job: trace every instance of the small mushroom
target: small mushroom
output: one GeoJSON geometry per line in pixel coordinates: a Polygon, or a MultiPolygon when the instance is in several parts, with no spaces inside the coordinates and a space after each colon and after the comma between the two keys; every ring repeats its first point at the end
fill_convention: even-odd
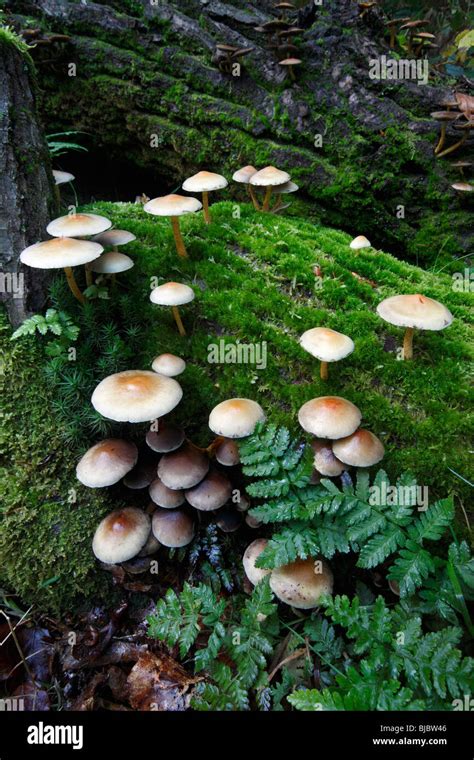
{"type": "Polygon", "coordinates": [[[337,458],[329,441],[319,439],[315,439],[311,444],[314,454],[314,466],[318,473],[326,477],[337,477],[347,470],[347,465],[337,458]]]}
{"type": "Polygon", "coordinates": [[[240,463],[240,457],[238,445],[233,440],[225,439],[218,443],[214,451],[215,457],[218,463],[224,466],[231,467],[240,463]]]}
{"type": "Polygon", "coordinates": [[[465,177],[464,170],[472,167],[473,163],[469,161],[463,160],[459,160],[461,161],[452,162],[451,165],[454,168],[459,169],[460,174],[463,179],[465,177]]]}
{"type": "Polygon", "coordinates": [[[72,267],[80,265],[86,265],[98,258],[103,253],[103,247],[97,243],[84,240],[80,240],[64,237],[58,237],[54,239],[34,244],[23,250],[20,256],[20,261],[27,266],[40,269],[64,269],[69,287],[76,299],[81,303],[85,303],[85,299],[76,282],[72,267]]]}
{"type": "Polygon", "coordinates": [[[181,216],[199,211],[203,206],[197,199],[173,194],[156,198],[149,201],[143,207],[145,212],[157,216],[169,217],[171,221],[176,248],[178,255],[184,258],[188,256],[180,228],[179,217],[181,216]]]}
{"type": "Polygon", "coordinates": [[[285,59],[278,62],[280,66],[287,68],[291,79],[295,81],[296,79],[295,73],[293,68],[302,64],[302,60],[294,57],[290,57],[285,59]]]}
{"type": "Polygon", "coordinates": [[[183,373],[186,367],[186,362],[181,358],[170,353],[159,354],[153,361],[152,366],[153,371],[166,376],[171,377],[178,376],[183,373]]]}
{"type": "Polygon", "coordinates": [[[136,240],[136,236],[132,233],[126,230],[118,229],[110,229],[95,236],[93,241],[100,243],[105,248],[112,248],[113,251],[117,252],[117,248],[136,240]]]}
{"type": "Polygon", "coordinates": [[[234,398],[222,402],[213,408],[209,417],[209,427],[215,434],[226,438],[237,439],[246,437],[252,434],[258,422],[264,421],[265,415],[262,408],[258,403],[248,399],[242,398],[234,398]]]}
{"type": "Polygon", "coordinates": [[[191,489],[203,480],[207,474],[210,466],[209,459],[205,454],[187,442],[183,447],[178,450],[164,455],[161,459],[158,466],[158,476],[165,485],[172,490],[184,490],[191,489]]]}
{"type": "Polygon", "coordinates": [[[323,396],[308,401],[301,407],[298,413],[298,419],[301,426],[304,430],[319,438],[335,440],[352,434],[359,427],[361,419],[361,412],[353,403],[341,397],[335,396],[323,396]]]}
{"type": "Polygon", "coordinates": [[[221,175],[205,171],[201,171],[185,181],[182,187],[187,192],[198,192],[202,193],[202,204],[205,222],[210,225],[211,219],[209,209],[209,192],[225,188],[228,184],[227,180],[221,175]]]}
{"type": "Polygon", "coordinates": [[[156,461],[147,460],[143,461],[139,461],[135,467],[123,478],[123,485],[131,490],[141,490],[148,487],[156,476],[156,461]]]}
{"type": "Polygon", "coordinates": [[[306,331],[301,337],[299,342],[302,348],[321,361],[320,370],[320,376],[322,380],[328,380],[328,362],[336,362],[344,358],[353,352],[355,347],[352,339],[345,335],[328,328],[318,327],[306,331]]]}
{"type": "Polygon", "coordinates": [[[434,120],[439,122],[441,126],[441,130],[439,139],[437,144],[434,150],[435,155],[439,154],[444,146],[446,141],[446,131],[448,123],[455,121],[460,117],[461,114],[450,111],[438,111],[431,113],[431,116],[434,120]]]}
{"type": "Polygon", "coordinates": [[[193,301],[195,296],[194,291],[187,285],[175,282],[168,282],[153,289],[150,294],[150,299],[152,303],[164,306],[171,306],[173,315],[179,332],[181,336],[185,336],[186,332],[179,313],[178,306],[184,305],[193,301]]]}
{"type": "Polygon", "coordinates": [[[175,426],[168,424],[162,426],[160,425],[159,431],[149,430],[146,435],[146,444],[154,451],[160,453],[168,453],[177,450],[183,443],[185,439],[185,435],[183,430],[175,426]]]}
{"type": "Polygon", "coordinates": [[[219,472],[215,470],[211,470],[205,478],[195,486],[185,492],[186,499],[191,506],[200,511],[212,511],[220,508],[229,500],[232,493],[232,486],[229,480],[219,472]]]}
{"type": "Polygon", "coordinates": [[[429,20],[420,19],[420,20],[409,21],[401,26],[399,30],[406,30],[407,34],[407,54],[411,54],[413,51],[413,37],[415,36],[418,29],[429,24],[429,20]]]}
{"type": "Polygon", "coordinates": [[[366,430],[360,429],[348,437],[337,440],[334,442],[332,447],[334,455],[344,464],[356,467],[370,467],[382,460],[385,452],[384,447],[380,440],[372,433],[366,430]]]}
{"type": "Polygon", "coordinates": [[[397,30],[401,24],[405,24],[411,20],[408,16],[403,18],[395,18],[390,20],[386,22],[386,25],[389,30],[390,34],[390,40],[389,45],[392,50],[395,46],[396,36],[397,30]]]}
{"type": "Polygon", "coordinates": [[[266,192],[262,208],[263,211],[268,211],[273,189],[275,186],[282,185],[290,181],[291,177],[288,173],[280,170],[272,166],[267,166],[250,177],[250,185],[257,187],[266,187],[266,192]]]}
{"type": "Polygon", "coordinates": [[[359,250],[363,248],[372,247],[370,241],[365,236],[359,235],[351,241],[350,246],[351,250],[359,250]]]}
{"type": "Polygon", "coordinates": [[[194,521],[188,512],[180,509],[172,510],[159,508],[153,513],[152,520],[152,528],[153,534],[159,543],[170,548],[180,548],[186,546],[193,540],[195,533],[194,521]]]}
{"type": "Polygon", "coordinates": [[[126,255],[115,251],[110,251],[103,254],[89,265],[89,270],[95,273],[111,275],[112,283],[114,283],[116,274],[127,271],[133,267],[134,263],[132,259],[126,255]]]}
{"type": "Polygon", "coordinates": [[[76,468],[76,478],[84,485],[90,488],[101,488],[113,485],[123,478],[136,464],[138,456],[137,447],[131,442],[119,439],[106,439],[91,447],[80,460],[76,468]]]}
{"type": "Polygon", "coordinates": [[[246,185],[248,193],[256,210],[260,210],[260,206],[256,197],[253,189],[250,183],[250,179],[253,175],[257,173],[257,169],[253,165],[249,165],[242,168],[234,173],[232,179],[236,182],[246,185]]]}
{"type": "Polygon", "coordinates": [[[262,523],[261,521],[257,520],[254,516],[249,513],[248,512],[245,516],[245,521],[246,525],[252,529],[257,529],[261,527],[262,523]]]}
{"type": "Polygon", "coordinates": [[[253,585],[257,585],[261,580],[271,573],[271,569],[262,568],[258,568],[255,564],[258,558],[268,545],[267,539],[259,538],[250,543],[244,553],[242,562],[245,573],[248,579],[253,585]]]}
{"type": "Polygon", "coordinates": [[[403,359],[413,359],[413,334],[415,329],[439,331],[449,326],[453,320],[453,316],[445,306],[435,300],[419,294],[391,296],[377,305],[377,312],[382,319],[392,325],[406,327],[403,348],[403,359]]]}
{"type": "Polygon", "coordinates": [[[291,194],[296,192],[299,190],[299,186],[295,182],[290,181],[281,185],[274,187],[273,193],[278,196],[276,202],[271,210],[275,213],[283,209],[282,202],[282,195],[291,194]]]}
{"type": "Polygon", "coordinates": [[[127,561],[138,555],[145,545],[150,535],[150,517],[140,509],[133,507],[126,507],[112,512],[101,521],[93,537],[92,549],[97,559],[106,564],[115,564],[127,561]]]}
{"type": "Polygon", "coordinates": [[[110,375],[99,383],[93,392],[91,400],[93,406],[102,416],[116,421],[137,423],[151,421],[172,411],[181,400],[183,392],[179,384],[174,379],[159,375],[151,371],[135,370],[129,370],[110,375]]]}
{"type": "Polygon", "coordinates": [[[470,193],[474,191],[474,186],[467,182],[459,182],[451,185],[452,188],[458,192],[463,193],[470,193]]]}
{"type": "Polygon", "coordinates": [[[67,183],[71,182],[75,179],[74,175],[68,172],[57,170],[52,170],[53,177],[55,181],[56,186],[67,183]]]}
{"type": "Polygon", "coordinates": [[[275,569],[270,573],[270,587],[279,600],[296,609],[311,609],[318,606],[321,597],[332,593],[333,585],[333,575],[329,566],[325,561],[309,558],[305,560],[299,560],[275,569]]]}
{"type": "Polygon", "coordinates": [[[156,478],[149,486],[149,494],[154,504],[166,509],[173,509],[182,506],[185,501],[185,496],[182,490],[168,488],[161,480],[160,478],[156,478]]]}
{"type": "Polygon", "coordinates": [[[232,533],[238,530],[242,524],[242,515],[234,510],[229,508],[223,507],[217,513],[215,520],[216,525],[225,533],[232,533]]]}

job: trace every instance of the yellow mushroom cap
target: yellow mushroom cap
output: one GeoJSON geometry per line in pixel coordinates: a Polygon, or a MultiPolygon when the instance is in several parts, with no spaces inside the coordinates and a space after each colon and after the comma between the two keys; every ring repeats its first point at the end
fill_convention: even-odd
{"type": "Polygon", "coordinates": [[[76,467],[76,477],[81,483],[90,488],[101,488],[115,484],[131,470],[136,464],[138,457],[137,447],[131,442],[119,439],[106,439],[91,447],[83,456],[76,467]]]}
{"type": "Polygon", "coordinates": [[[382,442],[373,434],[369,431],[361,429],[347,437],[340,439],[334,442],[333,447],[333,452],[338,459],[348,465],[359,467],[369,467],[381,461],[385,452],[382,442]]]}
{"type": "Polygon", "coordinates": [[[317,327],[307,331],[300,337],[300,345],[307,351],[321,361],[328,362],[333,362],[338,361],[353,352],[354,346],[352,339],[347,336],[329,328],[317,327]]]}
{"type": "Polygon", "coordinates": [[[57,170],[52,170],[53,177],[56,185],[58,185],[70,182],[74,180],[75,176],[68,172],[57,170]]]}
{"type": "Polygon", "coordinates": [[[249,181],[251,185],[258,186],[275,186],[282,185],[290,181],[291,179],[290,175],[286,172],[280,170],[273,166],[268,166],[252,175],[249,181]]]}
{"type": "Polygon", "coordinates": [[[209,428],[217,435],[221,435],[232,439],[245,437],[253,433],[257,423],[265,419],[265,415],[262,408],[258,403],[248,399],[242,398],[234,398],[222,402],[213,409],[209,417],[209,428]]]}
{"type": "Polygon", "coordinates": [[[105,517],[98,526],[94,536],[92,546],[95,556],[104,563],[111,564],[124,562],[136,556],[146,544],[150,534],[151,525],[149,516],[140,509],[133,507],[127,507],[114,511],[105,517]]]}
{"type": "Polygon", "coordinates": [[[225,188],[228,184],[226,178],[218,174],[206,171],[201,171],[184,181],[182,186],[185,191],[190,192],[208,192],[225,188]]]}
{"type": "Polygon", "coordinates": [[[364,235],[359,235],[350,242],[350,248],[354,250],[358,250],[367,247],[371,247],[370,241],[364,235]]]}
{"type": "Polygon", "coordinates": [[[333,574],[327,562],[310,558],[305,560],[298,560],[290,564],[272,570],[270,577],[270,587],[277,597],[281,601],[297,609],[310,609],[318,606],[321,596],[332,593],[333,585],[333,574]],[[315,571],[321,567],[321,572],[315,571]]]}
{"type": "Polygon", "coordinates": [[[110,251],[102,254],[89,268],[95,273],[110,274],[114,274],[126,271],[130,269],[135,265],[132,259],[126,255],[115,251],[110,251]]]}
{"type": "Polygon", "coordinates": [[[94,391],[91,400],[93,406],[102,416],[116,421],[137,422],[151,421],[168,413],[177,406],[181,399],[183,394],[181,387],[175,380],[150,371],[136,370],[129,370],[111,375],[101,381],[94,391]]]}
{"type": "Polygon", "coordinates": [[[419,294],[391,296],[377,305],[377,312],[382,319],[393,325],[420,329],[437,331],[449,326],[453,320],[453,316],[445,306],[435,300],[419,294]]]}
{"type": "Polygon", "coordinates": [[[94,240],[105,247],[124,245],[135,240],[136,236],[132,233],[126,230],[118,229],[111,229],[95,236],[94,240]]]}
{"type": "Polygon", "coordinates": [[[232,486],[229,480],[219,472],[212,469],[209,473],[201,482],[191,489],[185,492],[186,499],[191,506],[201,511],[210,511],[221,508],[230,498],[232,494],[232,486]]]}
{"type": "Polygon", "coordinates": [[[248,165],[236,171],[233,175],[232,179],[237,182],[245,184],[248,184],[252,176],[257,173],[257,169],[253,165],[248,165]]]}
{"type": "Polygon", "coordinates": [[[270,569],[256,567],[255,562],[268,544],[267,539],[259,538],[250,543],[246,549],[243,556],[243,565],[245,573],[249,581],[254,585],[255,585],[270,573],[270,569]]]}
{"type": "Polygon", "coordinates": [[[152,528],[153,534],[160,544],[170,548],[179,548],[188,545],[194,537],[195,531],[193,519],[188,513],[181,509],[171,510],[158,508],[154,513],[152,517],[152,528]]]}
{"type": "Polygon", "coordinates": [[[298,413],[299,423],[304,430],[319,438],[339,439],[352,434],[359,426],[361,419],[361,412],[353,403],[341,397],[335,396],[323,396],[308,401],[301,407],[298,413]]]}
{"type": "Polygon", "coordinates": [[[203,205],[195,198],[173,194],[169,195],[160,197],[151,200],[144,205],[144,210],[152,215],[168,217],[175,217],[199,211],[203,205]]]}
{"type": "Polygon", "coordinates": [[[77,240],[65,237],[54,238],[54,239],[34,244],[25,249],[20,255],[20,261],[29,267],[41,269],[55,269],[82,265],[90,262],[98,258],[103,253],[103,247],[97,243],[84,240],[77,240]]]}
{"type": "Polygon", "coordinates": [[[49,234],[54,237],[78,237],[95,235],[104,231],[111,227],[112,223],[109,219],[95,214],[87,213],[79,213],[63,216],[58,218],[49,223],[46,229],[49,234]]]}
{"type": "Polygon", "coordinates": [[[150,300],[156,304],[166,306],[177,306],[186,304],[194,300],[195,295],[193,290],[187,285],[175,282],[168,282],[153,289],[150,294],[150,300]]]}
{"type": "Polygon", "coordinates": [[[153,361],[152,366],[153,371],[166,376],[171,377],[180,375],[186,369],[186,362],[181,358],[170,353],[159,354],[153,361]]]}

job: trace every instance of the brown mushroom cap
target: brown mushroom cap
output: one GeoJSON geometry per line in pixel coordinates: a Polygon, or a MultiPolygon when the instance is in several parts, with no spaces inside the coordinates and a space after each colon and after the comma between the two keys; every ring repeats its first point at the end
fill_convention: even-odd
{"type": "Polygon", "coordinates": [[[300,346],[321,361],[328,362],[334,362],[340,360],[354,351],[354,344],[352,339],[345,335],[328,328],[318,327],[306,331],[300,338],[300,346]]]}
{"type": "Polygon", "coordinates": [[[185,437],[184,431],[176,426],[168,424],[164,425],[160,425],[158,432],[151,430],[148,431],[146,435],[146,444],[154,451],[160,453],[168,453],[176,450],[183,444],[185,437]]]}
{"type": "Polygon", "coordinates": [[[280,170],[273,166],[268,166],[257,172],[251,176],[249,181],[252,186],[262,186],[264,187],[281,185],[290,181],[291,179],[290,175],[286,172],[280,170]]]}
{"type": "Polygon", "coordinates": [[[333,451],[340,461],[348,465],[359,467],[369,467],[377,463],[382,460],[385,452],[384,447],[380,440],[373,434],[369,431],[361,429],[347,437],[340,439],[334,442],[333,447],[333,451]]]}
{"type": "Polygon", "coordinates": [[[193,540],[195,533],[194,522],[191,516],[185,511],[180,509],[172,510],[158,508],[153,514],[152,519],[152,528],[153,534],[158,541],[163,545],[170,548],[178,548],[186,546],[193,540]]]}
{"type": "Polygon", "coordinates": [[[242,523],[242,515],[234,510],[223,506],[217,513],[215,520],[216,525],[225,533],[233,533],[241,527],[242,523]]]}
{"type": "Polygon", "coordinates": [[[159,549],[161,545],[159,541],[155,537],[151,531],[149,537],[144,547],[139,553],[138,557],[148,557],[156,553],[159,549]]]}
{"type": "Polygon", "coordinates": [[[254,585],[255,585],[265,577],[272,572],[270,569],[262,568],[257,568],[255,565],[256,560],[268,545],[268,540],[263,538],[259,538],[250,543],[246,549],[243,556],[243,565],[245,573],[249,581],[254,585]]]}
{"type": "Polygon", "coordinates": [[[221,465],[230,467],[239,464],[240,460],[240,457],[238,445],[233,440],[225,439],[215,449],[215,455],[216,459],[221,465]]]}
{"type": "Polygon", "coordinates": [[[347,466],[335,456],[331,444],[326,440],[315,439],[311,444],[315,455],[314,458],[314,467],[320,474],[326,477],[336,477],[342,474],[343,471],[347,470],[347,466]]]}
{"type": "Polygon", "coordinates": [[[453,320],[453,316],[445,306],[435,300],[419,294],[391,296],[377,305],[377,312],[382,319],[391,324],[397,326],[437,331],[449,326],[453,320]]]}
{"type": "Polygon", "coordinates": [[[118,229],[111,229],[95,236],[94,240],[105,247],[118,246],[124,245],[136,240],[136,236],[132,233],[126,230],[118,229]]]}
{"type": "Polygon", "coordinates": [[[161,459],[158,466],[158,475],[163,482],[168,488],[175,489],[188,489],[192,488],[200,482],[206,475],[209,469],[209,460],[207,456],[189,444],[186,444],[180,449],[164,455],[161,459]]]}
{"type": "Polygon", "coordinates": [[[54,237],[75,237],[90,236],[98,234],[106,230],[111,227],[112,223],[108,218],[94,214],[82,214],[78,213],[64,216],[58,218],[49,223],[46,229],[49,234],[54,237]]]}
{"type": "Polygon", "coordinates": [[[34,244],[24,249],[20,255],[20,261],[29,267],[41,269],[56,269],[68,267],[72,267],[86,264],[98,258],[103,253],[103,247],[97,243],[85,240],[77,240],[65,237],[60,237],[50,240],[34,244]]]}
{"type": "Polygon", "coordinates": [[[361,419],[361,412],[353,403],[341,397],[335,396],[323,396],[308,401],[301,407],[298,413],[299,423],[304,430],[319,438],[339,439],[352,434],[359,427],[361,419]]]}
{"type": "Polygon", "coordinates": [[[170,353],[162,353],[153,360],[152,366],[153,372],[170,377],[174,377],[183,373],[186,367],[186,362],[181,358],[170,353]]]}
{"type": "Polygon", "coordinates": [[[154,504],[166,509],[174,509],[185,503],[185,496],[183,491],[170,489],[158,478],[153,481],[149,487],[149,494],[154,504]]]}
{"type": "Polygon", "coordinates": [[[195,295],[193,290],[187,285],[175,282],[168,282],[153,289],[150,294],[150,300],[156,304],[166,306],[177,306],[186,304],[194,300],[195,295]]]}
{"type": "Polygon", "coordinates": [[[56,185],[64,184],[65,183],[72,182],[76,177],[71,173],[59,170],[52,170],[53,177],[56,185]]]}
{"type": "Polygon", "coordinates": [[[265,419],[265,415],[262,408],[258,403],[248,399],[242,398],[234,398],[222,402],[215,407],[211,412],[209,419],[209,428],[217,435],[221,435],[230,439],[242,438],[252,434],[257,423],[265,419]]]}
{"type": "Polygon", "coordinates": [[[100,488],[110,486],[116,483],[130,471],[135,466],[138,456],[137,447],[131,442],[119,439],[106,439],[91,447],[83,456],[76,467],[76,477],[83,484],[91,488],[100,488]]]}
{"type": "Polygon", "coordinates": [[[133,260],[127,255],[114,251],[110,251],[105,253],[104,253],[91,264],[90,268],[94,273],[110,274],[114,274],[126,271],[130,269],[134,266],[133,260]]]}
{"type": "Polygon", "coordinates": [[[148,487],[156,476],[156,463],[150,460],[146,461],[139,461],[135,467],[124,477],[123,484],[128,488],[132,490],[140,490],[148,487]]]}
{"type": "Polygon", "coordinates": [[[206,171],[201,171],[184,181],[182,187],[187,192],[209,192],[225,188],[228,184],[226,178],[221,175],[206,171]]]}
{"type": "Polygon", "coordinates": [[[315,572],[315,559],[310,558],[305,560],[299,560],[290,564],[272,570],[270,577],[270,587],[280,601],[297,609],[310,609],[318,606],[321,596],[332,593],[333,585],[333,575],[329,566],[326,562],[322,561],[322,573],[315,572]]]}
{"type": "Polygon", "coordinates": [[[224,505],[230,498],[232,493],[232,486],[229,480],[219,472],[215,470],[211,470],[207,476],[200,482],[196,486],[185,492],[186,499],[191,506],[201,511],[210,511],[218,509],[224,505]]]}
{"type": "Polygon", "coordinates": [[[435,120],[441,122],[453,121],[457,120],[460,116],[459,112],[447,111],[438,111],[431,113],[431,117],[435,120]]]}
{"type": "Polygon", "coordinates": [[[160,197],[151,200],[144,205],[144,210],[152,215],[168,217],[175,217],[199,211],[203,205],[195,198],[173,194],[169,195],[160,197]]]}
{"type": "Polygon", "coordinates": [[[140,509],[133,507],[126,507],[114,511],[105,517],[98,526],[94,536],[92,546],[95,555],[102,563],[113,564],[124,562],[136,556],[144,546],[149,538],[151,525],[149,516],[140,509]]]}
{"type": "Polygon", "coordinates": [[[249,184],[250,179],[253,175],[257,173],[257,169],[251,165],[247,165],[234,173],[232,179],[238,183],[249,184]]]}
{"type": "Polygon", "coordinates": [[[140,422],[151,421],[168,413],[177,406],[181,399],[183,394],[181,387],[175,380],[150,371],[136,370],[129,370],[111,375],[100,382],[94,391],[91,400],[93,406],[102,416],[117,421],[140,422]]]}

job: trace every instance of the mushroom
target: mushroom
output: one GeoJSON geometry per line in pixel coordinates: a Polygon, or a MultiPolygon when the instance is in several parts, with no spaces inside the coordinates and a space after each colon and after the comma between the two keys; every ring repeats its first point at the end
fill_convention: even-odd
{"type": "Polygon", "coordinates": [[[328,380],[328,362],[336,362],[346,357],[354,351],[354,343],[350,337],[328,328],[318,327],[306,331],[301,337],[299,342],[303,349],[310,353],[313,356],[320,360],[320,376],[322,380],[328,380]]]}
{"type": "Polygon", "coordinates": [[[80,460],[76,468],[76,478],[84,485],[90,488],[102,488],[115,484],[135,466],[138,456],[137,447],[133,443],[119,439],[106,439],[91,447],[80,460]]]}
{"type": "MultiPolygon", "coordinates": [[[[88,237],[93,236],[106,230],[111,227],[112,223],[108,218],[94,214],[85,214],[75,213],[60,217],[50,222],[46,229],[49,234],[54,237],[88,237]]],[[[88,264],[85,265],[86,276],[86,281],[88,286],[92,286],[92,276],[88,264]]]]}
{"type": "Polygon", "coordinates": [[[186,367],[186,362],[181,358],[170,353],[162,353],[153,360],[152,365],[153,372],[170,377],[174,377],[183,373],[186,367]]]}
{"type": "Polygon", "coordinates": [[[406,29],[408,38],[407,43],[407,52],[409,55],[412,51],[413,38],[416,34],[416,30],[423,26],[429,25],[429,20],[417,20],[413,21],[410,21],[404,24],[400,27],[400,31],[406,29]]]}
{"type": "Polygon", "coordinates": [[[340,461],[347,465],[358,467],[370,467],[382,460],[385,452],[384,447],[380,440],[373,434],[366,430],[360,429],[348,437],[337,440],[333,444],[333,452],[340,461]]]}
{"type": "Polygon", "coordinates": [[[156,553],[159,549],[161,545],[159,541],[155,537],[151,531],[149,537],[143,549],[139,552],[138,557],[148,557],[156,553]]]}
{"type": "Polygon", "coordinates": [[[214,451],[215,457],[218,463],[224,466],[231,467],[240,463],[240,457],[238,445],[233,440],[223,439],[217,445],[214,451]]]}
{"type": "Polygon", "coordinates": [[[388,28],[390,33],[390,40],[389,45],[392,50],[395,46],[396,36],[397,27],[410,21],[411,20],[408,16],[403,18],[395,18],[390,20],[385,23],[388,28]]]}
{"type": "Polygon", "coordinates": [[[260,210],[260,206],[256,197],[253,189],[250,183],[250,179],[253,175],[257,173],[257,169],[253,165],[249,165],[242,168],[234,173],[232,179],[236,182],[246,185],[248,193],[256,210],[260,210]]]}
{"type": "Polygon", "coordinates": [[[278,62],[280,66],[287,68],[291,79],[294,81],[296,80],[295,72],[294,71],[294,67],[302,64],[302,60],[294,57],[290,57],[285,59],[278,62]]]}
{"type": "Polygon", "coordinates": [[[226,438],[237,439],[246,437],[252,434],[258,422],[264,421],[265,415],[262,408],[258,403],[248,399],[242,398],[234,398],[222,402],[212,409],[209,418],[209,427],[215,434],[226,438]]]}
{"type": "Polygon", "coordinates": [[[403,359],[413,359],[413,334],[415,329],[439,331],[449,326],[453,320],[453,316],[445,306],[435,300],[419,294],[411,294],[409,295],[399,295],[387,298],[377,306],[377,312],[382,319],[392,325],[406,327],[403,348],[403,359]]]}
{"type": "Polygon", "coordinates": [[[364,235],[359,235],[350,242],[350,248],[354,250],[359,250],[368,247],[372,247],[370,241],[364,235]]]}
{"type": "Polygon", "coordinates": [[[183,505],[185,501],[185,496],[183,490],[171,489],[164,485],[160,478],[156,478],[149,486],[149,494],[154,504],[166,509],[171,509],[179,507],[183,505]]]}
{"type": "Polygon", "coordinates": [[[103,254],[91,264],[89,266],[89,270],[96,273],[111,275],[112,283],[114,283],[116,274],[127,271],[134,266],[133,260],[128,256],[119,252],[114,251],[110,251],[103,254]]]}
{"type": "Polygon", "coordinates": [[[169,217],[171,220],[172,228],[177,252],[179,256],[184,257],[188,256],[180,228],[179,217],[183,215],[199,211],[203,206],[197,199],[173,194],[149,200],[143,207],[145,212],[157,216],[169,217]]]}
{"type": "Polygon", "coordinates": [[[435,39],[435,35],[427,32],[418,32],[413,37],[414,50],[413,50],[415,57],[418,57],[422,51],[427,49],[429,47],[437,47],[431,41],[435,39]]]}
{"type": "Polygon", "coordinates": [[[55,181],[56,186],[67,183],[71,182],[75,179],[74,175],[68,172],[57,170],[52,170],[53,177],[55,181]]]}
{"type": "Polygon", "coordinates": [[[452,162],[451,165],[454,168],[459,169],[460,174],[463,179],[465,175],[463,170],[473,166],[473,163],[469,161],[463,160],[459,160],[461,161],[452,162]]]}
{"type": "Polygon", "coordinates": [[[439,122],[441,126],[441,130],[439,139],[437,144],[434,150],[435,155],[438,155],[442,149],[445,143],[446,139],[446,131],[448,123],[457,120],[461,114],[450,111],[438,111],[431,113],[431,117],[435,120],[439,122]]]}
{"type": "Polygon", "coordinates": [[[154,451],[160,453],[168,453],[176,450],[183,444],[185,437],[184,431],[175,426],[168,424],[160,427],[159,431],[149,430],[146,435],[146,444],[154,451]]]}
{"type": "Polygon", "coordinates": [[[193,539],[195,534],[194,521],[188,512],[180,509],[172,510],[159,508],[154,513],[152,517],[152,528],[153,534],[160,544],[170,548],[180,548],[189,544],[193,539]]]}
{"type": "Polygon", "coordinates": [[[139,461],[137,465],[124,477],[123,482],[124,486],[132,490],[141,490],[148,487],[152,482],[156,476],[156,462],[149,460],[147,461],[139,461]]]}
{"type": "Polygon", "coordinates": [[[250,177],[250,185],[258,187],[266,187],[266,192],[262,208],[263,211],[268,211],[272,193],[274,186],[282,185],[290,181],[291,177],[288,173],[280,170],[272,166],[267,166],[250,177]]]}
{"type": "Polygon", "coordinates": [[[452,188],[458,192],[465,193],[465,192],[470,193],[474,191],[474,186],[467,182],[459,182],[451,185],[452,188]]]}
{"type": "Polygon", "coordinates": [[[25,249],[20,255],[20,261],[27,266],[40,269],[58,269],[63,268],[71,291],[77,300],[81,303],[85,303],[85,298],[78,286],[71,267],[87,264],[98,258],[103,251],[103,247],[97,243],[83,240],[77,240],[65,237],[59,237],[54,239],[34,244],[25,249]]]}
{"type": "Polygon", "coordinates": [[[133,507],[125,507],[112,512],[101,521],[93,537],[92,548],[97,559],[106,564],[114,564],[124,562],[138,555],[147,542],[150,534],[150,517],[140,509],[133,507]]]}
{"type": "Polygon", "coordinates": [[[239,529],[242,524],[242,515],[234,510],[229,508],[223,507],[218,512],[215,521],[218,527],[225,533],[232,533],[239,529]]]}
{"type": "Polygon", "coordinates": [[[299,560],[272,570],[270,576],[270,587],[279,600],[297,609],[311,609],[318,606],[321,596],[332,593],[333,585],[333,574],[328,564],[322,560],[316,560],[312,558],[304,560],[299,560]],[[317,572],[318,568],[322,571],[317,572]]]}
{"type": "Polygon", "coordinates": [[[202,193],[202,204],[205,222],[210,225],[211,219],[209,209],[209,192],[225,188],[228,184],[227,180],[222,176],[218,174],[206,171],[202,171],[187,179],[183,184],[183,189],[187,192],[198,192],[202,193]]]}
{"type": "Polygon", "coordinates": [[[275,204],[271,210],[275,213],[283,208],[282,204],[282,200],[281,196],[286,194],[290,194],[299,191],[299,186],[295,183],[290,181],[281,185],[274,187],[273,191],[278,197],[275,204]]]}
{"type": "Polygon", "coordinates": [[[255,567],[257,566],[255,564],[258,558],[268,545],[267,539],[259,538],[249,544],[245,551],[242,559],[244,571],[248,579],[253,585],[257,585],[261,580],[271,573],[271,569],[255,567]]]}
{"type": "Polygon", "coordinates": [[[352,434],[359,427],[361,419],[361,412],[353,403],[341,397],[335,396],[323,396],[308,401],[301,407],[298,413],[298,419],[301,426],[304,430],[319,438],[328,438],[332,440],[342,438],[352,434]]]}
{"type": "Polygon", "coordinates": [[[110,375],[100,382],[93,392],[91,400],[93,406],[102,416],[116,421],[137,423],[151,421],[168,413],[177,406],[181,399],[183,394],[181,387],[174,379],[159,375],[151,371],[137,370],[129,370],[110,375]]]}
{"type": "Polygon", "coordinates": [[[136,236],[132,233],[126,230],[118,229],[110,229],[100,234],[99,234],[94,237],[95,242],[99,242],[105,248],[112,248],[113,251],[117,252],[117,248],[136,240],[136,236]]]}
{"type": "Polygon", "coordinates": [[[261,521],[257,520],[254,516],[249,513],[248,512],[245,516],[245,524],[252,529],[257,529],[261,527],[262,523],[261,521]]]}
{"type": "Polygon", "coordinates": [[[208,473],[210,464],[207,456],[189,443],[186,443],[183,447],[178,450],[164,455],[161,459],[158,466],[158,476],[167,487],[174,490],[186,489],[190,489],[197,485],[208,473]]]}
{"type": "Polygon", "coordinates": [[[346,464],[345,464],[335,456],[333,448],[327,440],[315,439],[311,444],[314,454],[314,466],[318,473],[326,477],[337,477],[342,474],[342,472],[348,469],[346,464]]]}
{"type": "Polygon", "coordinates": [[[218,509],[224,505],[230,498],[232,493],[232,486],[229,480],[219,472],[215,470],[211,470],[207,476],[198,484],[185,492],[186,499],[191,506],[200,511],[210,511],[218,509]]]}
{"type": "Polygon", "coordinates": [[[181,336],[185,336],[186,332],[179,313],[178,306],[192,302],[195,296],[194,291],[187,285],[175,282],[168,282],[153,289],[150,294],[150,299],[152,303],[164,306],[171,306],[173,315],[179,332],[181,336]]]}

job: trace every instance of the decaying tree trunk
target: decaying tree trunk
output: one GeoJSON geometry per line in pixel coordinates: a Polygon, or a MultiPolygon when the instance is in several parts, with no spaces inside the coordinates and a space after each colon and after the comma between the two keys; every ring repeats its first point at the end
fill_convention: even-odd
{"type": "Polygon", "coordinates": [[[45,278],[40,270],[29,269],[19,264],[19,256],[24,247],[46,238],[45,228],[54,210],[54,191],[48,152],[37,118],[33,79],[33,66],[27,53],[23,52],[8,32],[0,35],[0,298],[5,303],[10,320],[15,327],[31,312],[42,308],[45,300],[45,278]]]}

